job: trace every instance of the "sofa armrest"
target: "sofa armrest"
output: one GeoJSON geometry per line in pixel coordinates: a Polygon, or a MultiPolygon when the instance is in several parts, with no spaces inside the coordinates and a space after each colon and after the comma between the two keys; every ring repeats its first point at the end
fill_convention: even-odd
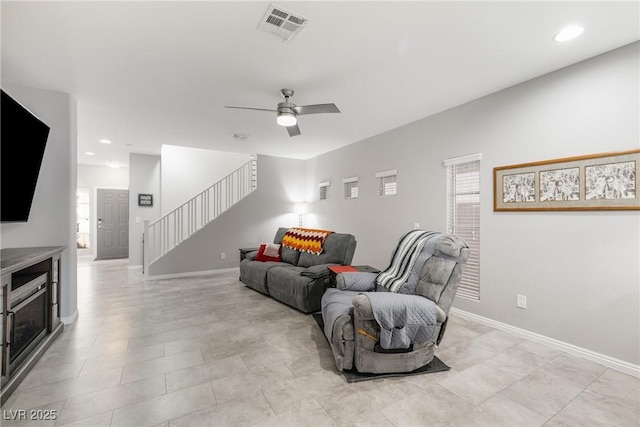
{"type": "Polygon", "coordinates": [[[329,266],[339,265],[337,264],[318,264],[320,265],[315,265],[307,268],[299,273],[303,276],[315,279],[321,278],[328,277],[330,273],[328,269],[329,266]]]}
{"type": "Polygon", "coordinates": [[[250,261],[254,261],[258,253],[258,251],[253,251],[245,254],[245,259],[250,261]]]}

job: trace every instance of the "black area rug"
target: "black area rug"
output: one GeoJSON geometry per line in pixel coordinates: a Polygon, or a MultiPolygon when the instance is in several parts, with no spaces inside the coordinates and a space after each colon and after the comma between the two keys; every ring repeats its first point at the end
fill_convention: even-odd
{"type": "MultiPolygon", "coordinates": [[[[354,369],[350,370],[343,370],[343,374],[348,382],[355,382],[385,378],[398,377],[427,374],[432,373],[446,371],[450,370],[451,368],[443,362],[435,355],[430,363],[411,372],[399,373],[387,373],[383,374],[361,373],[354,369]]],[[[324,334],[324,324],[321,313],[314,313],[313,315],[314,319],[324,334]]]]}

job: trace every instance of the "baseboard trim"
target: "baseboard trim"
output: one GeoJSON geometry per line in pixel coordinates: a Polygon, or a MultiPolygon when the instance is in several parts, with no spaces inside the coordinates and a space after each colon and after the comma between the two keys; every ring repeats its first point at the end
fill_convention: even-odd
{"type": "Polygon", "coordinates": [[[640,365],[636,365],[567,343],[497,321],[455,308],[451,308],[450,311],[453,315],[487,326],[510,333],[517,336],[542,344],[578,357],[586,359],[618,371],[635,377],[640,379],[640,365]]]}
{"type": "Polygon", "coordinates": [[[138,270],[142,270],[143,266],[141,265],[129,265],[128,268],[128,270],[134,270],[132,271],[138,270]]]}
{"type": "Polygon", "coordinates": [[[60,319],[63,324],[67,325],[72,324],[78,319],[79,313],[77,309],[76,309],[74,313],[70,316],[62,317],[60,319]]]}
{"type": "Polygon", "coordinates": [[[215,274],[229,273],[234,271],[239,273],[239,267],[235,267],[231,268],[219,269],[203,271],[189,272],[162,275],[148,276],[144,277],[144,281],[158,280],[189,277],[200,276],[215,274]]]}

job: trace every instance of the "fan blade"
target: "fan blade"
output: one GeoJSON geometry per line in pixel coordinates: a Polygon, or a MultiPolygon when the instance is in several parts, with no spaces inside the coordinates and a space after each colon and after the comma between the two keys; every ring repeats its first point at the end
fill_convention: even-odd
{"type": "Polygon", "coordinates": [[[300,129],[299,128],[297,124],[295,125],[286,127],[290,137],[301,135],[300,129]]]}
{"type": "Polygon", "coordinates": [[[340,113],[340,111],[335,104],[331,103],[332,104],[320,104],[300,106],[293,107],[294,111],[299,115],[315,114],[322,113],[340,113]]]}
{"type": "Polygon", "coordinates": [[[248,107],[243,107],[229,106],[225,106],[225,108],[240,109],[251,110],[262,111],[277,112],[277,110],[269,109],[256,108],[248,107]]]}

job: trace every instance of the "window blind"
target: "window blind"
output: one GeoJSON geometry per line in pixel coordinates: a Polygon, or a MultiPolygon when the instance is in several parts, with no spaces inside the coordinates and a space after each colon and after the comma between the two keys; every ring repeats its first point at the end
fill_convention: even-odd
{"type": "Polygon", "coordinates": [[[330,182],[321,182],[319,185],[319,200],[328,200],[329,196],[329,192],[330,182]]]}
{"type": "Polygon", "coordinates": [[[378,192],[379,196],[389,196],[397,194],[397,170],[393,169],[395,170],[390,170],[381,172],[377,172],[375,175],[378,180],[378,192]]]}
{"type": "Polygon", "coordinates": [[[345,199],[353,199],[358,198],[358,176],[353,176],[355,177],[351,177],[343,179],[344,187],[344,195],[345,199]]]}
{"type": "Polygon", "coordinates": [[[480,300],[480,168],[480,154],[453,159],[449,159],[444,163],[447,167],[447,224],[448,232],[457,236],[464,240],[470,248],[470,254],[456,295],[476,300],[480,300]]]}

